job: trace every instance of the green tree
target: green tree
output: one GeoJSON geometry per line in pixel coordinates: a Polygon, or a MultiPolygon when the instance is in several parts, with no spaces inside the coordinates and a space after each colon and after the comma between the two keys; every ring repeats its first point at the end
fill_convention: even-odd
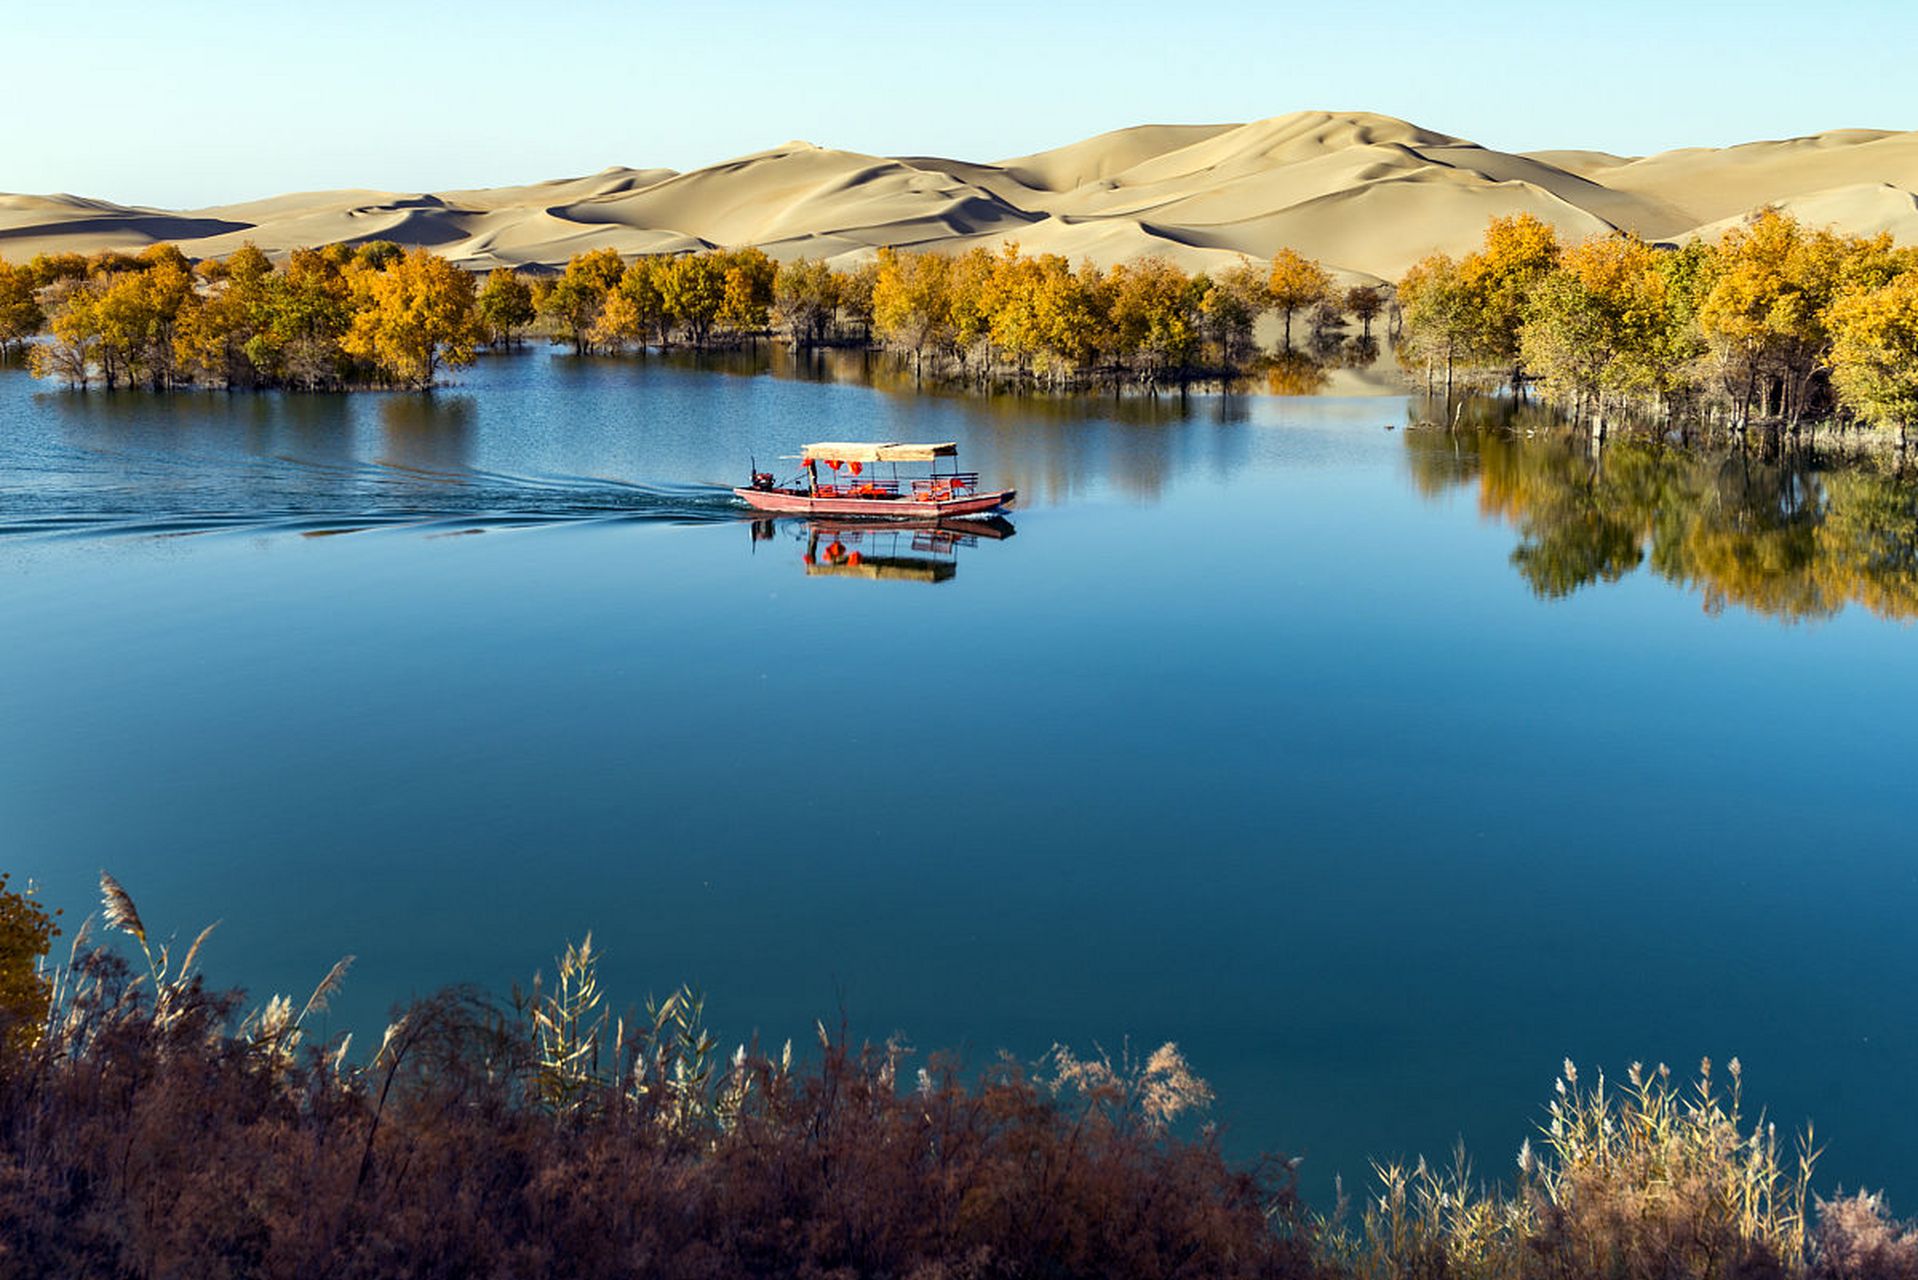
{"type": "Polygon", "coordinates": [[[1255,333],[1258,320],[1270,307],[1268,273],[1248,259],[1210,278],[1203,291],[1201,307],[1205,335],[1217,348],[1221,365],[1227,368],[1239,368],[1256,348],[1255,333]]]}
{"type": "Polygon", "coordinates": [[[531,285],[512,267],[501,267],[490,271],[477,296],[478,315],[489,344],[496,346],[518,343],[518,334],[537,318],[531,285]]]}
{"type": "Polygon", "coordinates": [[[1443,253],[1434,253],[1415,264],[1398,282],[1397,291],[1403,319],[1403,342],[1408,355],[1425,363],[1427,370],[1427,390],[1431,389],[1435,366],[1442,362],[1445,372],[1445,395],[1450,401],[1457,365],[1472,358],[1481,328],[1474,299],[1461,278],[1457,262],[1443,253]]]}
{"type": "Polygon", "coordinates": [[[1572,404],[1575,416],[1582,416],[1588,406],[1602,418],[1607,396],[1623,401],[1663,393],[1671,372],[1665,363],[1671,349],[1663,275],[1657,269],[1654,250],[1634,237],[1618,234],[1587,239],[1564,252],[1558,266],[1531,285],[1517,358],[1543,377],[1547,391],[1572,404]]]}

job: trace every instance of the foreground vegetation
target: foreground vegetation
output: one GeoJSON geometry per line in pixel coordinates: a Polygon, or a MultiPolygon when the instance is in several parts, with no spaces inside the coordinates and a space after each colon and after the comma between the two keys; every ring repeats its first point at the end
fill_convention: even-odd
{"type": "Polygon", "coordinates": [[[1633,1066],[1622,1090],[1565,1068],[1536,1147],[1526,1144],[1510,1181],[1487,1187],[1465,1168],[1385,1167],[1360,1208],[1323,1219],[1302,1205],[1283,1162],[1234,1167],[1209,1132],[1183,1122],[1211,1096],[1169,1044],[1142,1060],[1084,1059],[1058,1048],[1033,1067],[1003,1059],[979,1073],[937,1056],[913,1071],[904,1045],[860,1046],[818,1027],[816,1051],[719,1050],[697,995],[683,989],[627,1018],[612,1017],[598,983],[592,942],[567,949],[554,977],[504,1002],[449,990],[399,1012],[372,1053],[306,1039],[309,1025],[347,975],[343,960],[300,1006],[278,996],[244,1017],[235,994],[207,991],[195,970],[208,930],[183,953],[149,935],[129,894],[103,875],[104,926],[134,942],[132,963],[79,929],[63,965],[45,965],[58,924],[35,899],[0,887],[0,1275],[258,1276],[1323,1277],[1815,1277],[1901,1280],[1918,1275],[1918,1236],[1869,1195],[1819,1203],[1810,1193],[1815,1151],[1786,1151],[1771,1127],[1743,1116],[1737,1062],[1722,1085],[1706,1063],[1693,1087],[1633,1066]]]}
{"type": "Polygon", "coordinates": [[[1918,420],[1918,248],[1896,246],[1888,233],[1866,238],[1807,228],[1786,213],[1767,208],[1715,242],[1694,240],[1675,248],[1652,245],[1627,234],[1610,234],[1564,245],[1550,226],[1528,215],[1491,220],[1481,249],[1458,260],[1437,253],[1416,264],[1397,285],[1406,356],[1425,368],[1428,390],[1441,378],[1448,398],[1457,381],[1506,382],[1520,392],[1533,385],[1575,419],[1604,424],[1608,416],[1641,413],[1666,422],[1743,432],[1761,424],[1791,433],[1826,419],[1903,433],[1918,420]]]}

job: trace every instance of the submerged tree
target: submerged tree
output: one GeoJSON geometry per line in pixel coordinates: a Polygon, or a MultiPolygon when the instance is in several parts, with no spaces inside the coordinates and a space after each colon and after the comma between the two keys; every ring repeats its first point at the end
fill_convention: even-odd
{"type": "Polygon", "coordinates": [[[342,345],[347,352],[373,363],[392,381],[415,390],[431,388],[441,365],[459,366],[471,363],[480,332],[475,306],[476,292],[472,275],[424,249],[414,249],[368,279],[369,307],[356,315],[342,345]]]}
{"type": "Polygon", "coordinates": [[[533,323],[537,317],[532,288],[516,270],[510,267],[499,267],[489,273],[477,296],[478,316],[488,342],[495,346],[517,343],[520,332],[533,323]]]}
{"type": "Polygon", "coordinates": [[[791,341],[798,346],[816,345],[827,340],[837,315],[840,298],[838,278],[823,260],[802,258],[779,265],[775,278],[774,303],[777,320],[786,330],[791,341]]]}
{"type": "Polygon", "coordinates": [[[1918,420],[1918,271],[1911,271],[1876,289],[1852,293],[1835,303],[1829,316],[1833,332],[1832,379],[1839,392],[1862,418],[1881,427],[1896,426],[1904,443],[1908,426],[1918,420]]]}
{"type": "Polygon", "coordinates": [[[1414,265],[1398,283],[1398,299],[1403,315],[1404,344],[1409,355],[1426,363],[1428,391],[1431,386],[1434,366],[1442,362],[1445,372],[1445,395],[1451,398],[1457,366],[1476,358],[1477,342],[1482,330],[1471,293],[1462,279],[1457,262],[1445,254],[1435,252],[1414,265]]]}
{"type": "Polygon", "coordinates": [[[4,258],[0,258],[0,355],[15,350],[40,332],[45,322],[45,316],[38,300],[38,283],[30,267],[10,265],[4,258]]]}

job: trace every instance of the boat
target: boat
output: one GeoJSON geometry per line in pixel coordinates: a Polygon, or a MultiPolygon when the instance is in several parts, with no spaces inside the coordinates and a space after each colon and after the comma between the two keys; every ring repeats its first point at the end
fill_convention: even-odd
{"type": "Polygon", "coordinates": [[[958,470],[956,443],[841,442],[809,443],[795,459],[804,469],[784,486],[777,483],[773,473],[754,470],[751,484],[731,491],[758,510],[779,514],[918,521],[985,515],[1011,508],[1016,498],[1016,490],[981,490],[978,473],[958,470]],[[901,475],[900,464],[927,464],[926,473],[901,475]],[[950,468],[941,469],[941,460],[950,460],[950,468]],[[821,477],[822,463],[829,475],[821,477]]]}

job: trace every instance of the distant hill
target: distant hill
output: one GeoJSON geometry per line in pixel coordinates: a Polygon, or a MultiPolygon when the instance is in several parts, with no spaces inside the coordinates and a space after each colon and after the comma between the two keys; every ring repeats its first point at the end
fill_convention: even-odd
{"type": "Polygon", "coordinates": [[[383,239],[430,247],[466,265],[557,267],[579,251],[608,246],[629,254],[755,243],[777,257],[858,258],[881,246],[952,250],[1016,239],[1028,250],[1110,262],[1156,252],[1196,270],[1293,247],[1353,276],[1393,277],[1434,248],[1459,253],[1476,244],[1487,218],[1527,210],[1575,237],[1616,227],[1664,241],[1719,231],[1756,206],[1776,202],[1813,223],[1918,240],[1918,132],[1834,131],[1809,137],[1629,158],[1591,151],[1498,152],[1391,117],[1362,113],[1301,112],[1241,125],[1139,126],[999,163],[865,155],[795,142],[688,172],[623,168],[527,186],[416,195],[361,190],[303,193],[187,212],[127,206],[66,195],[0,195],[0,254],[17,261],[41,252],[135,249],[158,240],[176,241],[194,256],[223,255],[249,239],[270,252],[306,245],[383,239]]]}

